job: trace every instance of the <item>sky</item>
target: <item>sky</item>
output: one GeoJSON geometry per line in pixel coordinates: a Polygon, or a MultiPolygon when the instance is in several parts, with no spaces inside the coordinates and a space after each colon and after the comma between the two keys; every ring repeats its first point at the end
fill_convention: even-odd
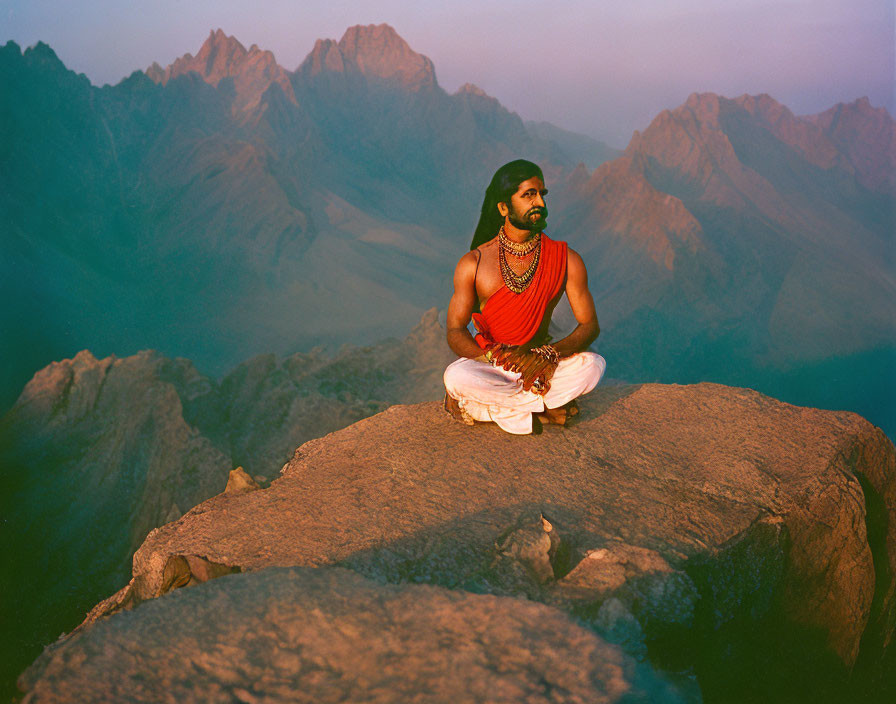
{"type": "Polygon", "coordinates": [[[286,69],[295,70],[319,38],[339,39],[349,25],[389,23],[417,51],[433,59],[439,84],[450,93],[470,81],[525,119],[549,121],[624,148],[635,129],[643,130],[661,110],[681,105],[690,93],[712,91],[728,97],[766,92],[798,114],[812,114],[863,96],[894,113],[894,62],[894,0],[678,0],[555,0],[551,3],[528,0],[430,2],[426,0],[237,0],[0,0],[0,44],[12,39],[23,49],[41,40],[50,45],[68,68],[87,75],[94,84],[114,83],[157,60],[163,67],[187,52],[195,54],[211,30],[220,28],[245,44],[271,50],[286,69]]]}

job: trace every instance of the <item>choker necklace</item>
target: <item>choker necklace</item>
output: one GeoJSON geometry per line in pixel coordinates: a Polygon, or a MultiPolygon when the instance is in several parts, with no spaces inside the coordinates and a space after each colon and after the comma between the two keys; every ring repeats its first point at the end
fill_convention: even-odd
{"type": "MultiPolygon", "coordinates": [[[[526,271],[519,275],[514,272],[507,261],[506,254],[508,250],[515,254],[513,249],[504,247],[504,241],[511,241],[505,236],[503,226],[499,232],[499,240],[501,245],[499,249],[499,260],[502,277],[507,288],[516,294],[522,293],[530,284],[537,269],[540,258],[540,250],[541,238],[539,233],[529,241],[535,241],[528,249],[527,254],[534,251],[534,255],[526,271]]],[[[526,256],[522,254],[516,256],[526,256]]]]}
{"type": "Polygon", "coordinates": [[[504,251],[518,257],[523,257],[529,254],[540,245],[541,236],[541,232],[537,233],[525,242],[518,243],[510,239],[505,232],[504,225],[499,231],[499,242],[502,249],[504,251]]]}

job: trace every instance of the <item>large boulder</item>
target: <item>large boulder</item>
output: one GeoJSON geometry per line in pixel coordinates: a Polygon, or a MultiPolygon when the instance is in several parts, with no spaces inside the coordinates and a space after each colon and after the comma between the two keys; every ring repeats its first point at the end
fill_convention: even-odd
{"type": "Polygon", "coordinates": [[[429,583],[468,591],[527,597],[567,611],[636,657],[647,658],[667,672],[696,676],[707,701],[718,701],[735,691],[746,697],[787,702],[796,696],[841,697],[868,687],[892,687],[892,672],[896,559],[896,456],[884,433],[855,414],[794,407],[745,389],[703,384],[691,386],[649,385],[600,389],[584,400],[574,428],[546,427],[541,435],[513,437],[490,425],[462,426],[433,403],[398,407],[301,446],[270,487],[261,491],[216,496],[150,534],[134,558],[134,576],[129,585],[94,609],[85,624],[182,586],[234,571],[254,571],[276,566],[345,566],[381,581],[429,583]]]}
{"type": "Polygon", "coordinates": [[[634,660],[555,609],[510,598],[466,593],[425,585],[382,585],[343,569],[278,568],[219,579],[199,589],[181,590],[85,631],[58,650],[50,650],[27,676],[29,704],[56,702],[279,702],[474,702],[589,703],[684,701],[670,686],[634,660]]]}

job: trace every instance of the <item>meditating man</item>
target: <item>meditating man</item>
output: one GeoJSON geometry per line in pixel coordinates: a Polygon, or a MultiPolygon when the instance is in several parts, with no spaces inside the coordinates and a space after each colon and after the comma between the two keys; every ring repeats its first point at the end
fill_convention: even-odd
{"type": "Polygon", "coordinates": [[[533,413],[545,422],[565,424],[568,417],[578,412],[573,399],[594,389],[605,369],[605,359],[586,349],[600,334],[594,303],[587,286],[587,274],[582,258],[565,243],[553,240],[543,233],[548,213],[544,199],[547,193],[541,169],[531,161],[517,160],[500,167],[488,186],[470,251],[461,258],[454,272],[454,289],[447,315],[447,342],[460,359],[450,364],[443,375],[446,388],[445,409],[470,426],[476,421],[492,421],[507,432],[526,435],[533,431],[533,413]],[[568,336],[552,344],[548,332],[552,312],[565,291],[578,325],[568,336]],[[477,332],[474,339],[467,327],[472,316],[477,332]]]}

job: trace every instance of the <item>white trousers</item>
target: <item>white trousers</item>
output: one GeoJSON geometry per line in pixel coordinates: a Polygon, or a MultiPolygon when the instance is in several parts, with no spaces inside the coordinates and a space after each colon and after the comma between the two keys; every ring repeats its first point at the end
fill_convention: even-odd
{"type": "Polygon", "coordinates": [[[571,356],[560,361],[551,380],[550,390],[543,396],[530,391],[524,391],[519,382],[520,374],[495,367],[488,363],[466,358],[460,358],[448,366],[443,377],[447,393],[458,401],[461,408],[477,421],[492,421],[505,431],[515,434],[528,434],[532,432],[532,414],[561,406],[593,389],[604,374],[606,363],[603,357],[595,353],[586,351],[571,356]]]}

